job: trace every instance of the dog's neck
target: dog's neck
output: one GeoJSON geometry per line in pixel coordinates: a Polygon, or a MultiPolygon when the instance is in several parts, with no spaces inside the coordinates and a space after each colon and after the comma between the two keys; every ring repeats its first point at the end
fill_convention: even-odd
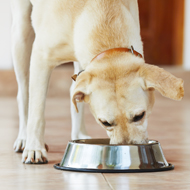
{"type": "MultiPolygon", "coordinates": [[[[86,69],[89,65],[92,59],[97,55],[104,51],[108,52],[107,51],[108,49],[124,47],[130,48],[132,44],[138,52],[143,55],[143,48],[140,34],[140,30],[138,16],[138,7],[136,6],[133,8],[137,11],[131,12],[131,8],[121,2],[123,1],[103,1],[99,0],[90,2],[90,8],[85,11],[77,20],[74,32],[74,44],[76,61],[78,61],[83,69],[86,69]],[[111,11],[109,10],[111,5],[111,11]]],[[[130,2],[132,0],[127,0],[130,2]]]]}
{"type": "MultiPolygon", "coordinates": [[[[106,50],[100,53],[94,57],[91,61],[92,62],[96,60],[100,60],[104,58],[106,56],[108,56],[112,54],[117,52],[117,53],[119,52],[124,53],[122,52],[126,53],[125,52],[133,54],[133,55],[138,57],[143,58],[143,56],[138,52],[134,50],[133,46],[130,47],[132,48],[114,48],[106,50]]],[[[81,70],[78,74],[73,75],[71,78],[75,81],[76,81],[76,79],[80,74],[80,73],[84,71],[85,70],[81,70]]]]}

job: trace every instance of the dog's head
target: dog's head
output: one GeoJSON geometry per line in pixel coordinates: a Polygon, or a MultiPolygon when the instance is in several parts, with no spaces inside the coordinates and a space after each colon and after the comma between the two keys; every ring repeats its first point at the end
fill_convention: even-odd
{"type": "Polygon", "coordinates": [[[127,143],[137,144],[146,143],[148,139],[147,128],[147,119],[152,109],[154,102],[154,89],[158,90],[163,96],[176,100],[181,100],[184,94],[183,85],[183,80],[175,77],[164,70],[156,66],[145,64],[143,59],[134,56],[129,53],[120,53],[120,55],[116,55],[105,57],[102,59],[93,61],[87,68],[87,69],[78,76],[76,81],[76,85],[73,96],[73,102],[77,111],[77,102],[87,102],[90,106],[92,113],[97,121],[106,131],[111,140],[110,144],[129,144],[127,143]]]}

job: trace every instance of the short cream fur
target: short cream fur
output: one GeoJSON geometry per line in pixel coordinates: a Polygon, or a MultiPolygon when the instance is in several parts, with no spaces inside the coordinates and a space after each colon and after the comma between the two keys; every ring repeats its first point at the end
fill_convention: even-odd
{"type": "Polygon", "coordinates": [[[95,56],[101,52],[112,48],[125,47],[129,48],[132,45],[139,53],[143,55],[143,47],[140,34],[138,7],[137,0],[82,0],[78,1],[64,0],[11,0],[13,17],[12,40],[12,51],[14,66],[18,84],[18,100],[20,124],[18,137],[14,145],[16,151],[23,151],[22,161],[25,163],[47,163],[47,146],[45,146],[44,137],[45,123],[44,116],[45,102],[49,79],[54,68],[59,65],[73,60],[76,74],[82,69],[86,70],[78,76],[76,81],[71,85],[71,106],[72,128],[72,139],[83,138],[90,138],[86,133],[83,116],[84,101],[88,103],[96,120],[107,132],[112,144],[138,143],[142,143],[146,142],[148,138],[147,129],[147,119],[154,103],[154,89],[158,90],[162,95],[179,101],[183,96],[183,81],[175,77],[169,73],[155,66],[151,65],[145,63],[144,59],[136,57],[130,53],[115,52],[98,60],[91,61],[95,56]],[[138,121],[134,123],[134,117],[142,114],[144,113],[143,117],[138,121]],[[111,126],[105,126],[105,122],[111,126]]]}

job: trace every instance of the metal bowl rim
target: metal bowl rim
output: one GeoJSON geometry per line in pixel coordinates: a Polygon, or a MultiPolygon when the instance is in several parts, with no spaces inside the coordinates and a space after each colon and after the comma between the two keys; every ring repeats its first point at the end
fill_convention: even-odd
{"type": "Polygon", "coordinates": [[[72,140],[68,142],[68,144],[81,145],[86,145],[101,146],[125,146],[123,147],[132,146],[138,146],[136,147],[141,146],[149,146],[156,145],[160,144],[159,141],[150,139],[148,141],[152,143],[140,144],[101,144],[103,143],[95,144],[92,143],[78,142],[75,141],[82,141],[86,140],[84,141],[93,140],[108,140],[108,138],[94,138],[92,139],[82,139],[72,140]]]}
{"type": "Polygon", "coordinates": [[[158,172],[172,170],[174,169],[174,165],[173,165],[170,163],[168,163],[168,166],[159,168],[149,169],[98,169],[76,168],[60,166],[60,163],[56,164],[54,166],[55,169],[68,171],[81,172],[85,172],[102,173],[133,173],[150,172],[158,172]]]}

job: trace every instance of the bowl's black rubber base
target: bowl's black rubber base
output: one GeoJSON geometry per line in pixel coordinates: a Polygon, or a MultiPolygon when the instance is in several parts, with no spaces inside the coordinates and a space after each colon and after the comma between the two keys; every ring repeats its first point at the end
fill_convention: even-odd
{"type": "Polygon", "coordinates": [[[167,167],[151,169],[122,169],[124,170],[120,169],[92,169],[78,168],[74,168],[64,167],[60,166],[59,162],[58,164],[55,164],[54,167],[56,169],[70,171],[81,172],[85,172],[102,173],[131,173],[148,172],[156,172],[163,171],[172,170],[174,169],[174,165],[173,165],[169,163],[169,166],[167,167]]]}

